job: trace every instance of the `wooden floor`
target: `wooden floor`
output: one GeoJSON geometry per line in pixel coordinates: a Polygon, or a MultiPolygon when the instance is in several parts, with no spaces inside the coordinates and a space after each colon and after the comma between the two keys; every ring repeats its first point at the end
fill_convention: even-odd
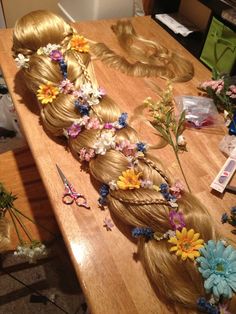
{"type": "MultiPolygon", "coordinates": [[[[15,151],[10,151],[0,154],[0,181],[8,191],[17,196],[17,199],[14,203],[15,207],[27,216],[37,222],[37,226],[26,219],[22,218],[24,223],[31,234],[33,239],[47,242],[53,240],[54,236],[45,230],[44,228],[46,228],[54,234],[58,234],[59,232],[50,203],[49,202],[46,191],[41,180],[33,158],[28,147],[24,147],[15,151]],[[40,225],[45,227],[41,228],[40,225]]],[[[9,213],[5,216],[9,219],[11,227],[11,245],[9,246],[9,250],[15,249],[15,248],[18,243],[18,238],[11,220],[9,213]]],[[[24,234],[24,239],[27,240],[27,238],[24,234]]],[[[23,233],[21,228],[21,233],[23,233]]]]}

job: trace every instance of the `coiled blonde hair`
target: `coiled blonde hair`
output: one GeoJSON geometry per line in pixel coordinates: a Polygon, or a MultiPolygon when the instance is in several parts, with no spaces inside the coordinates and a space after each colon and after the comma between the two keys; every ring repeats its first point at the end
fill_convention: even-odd
{"type": "MultiPolygon", "coordinates": [[[[16,23],[13,39],[13,50],[14,54],[25,51],[31,55],[28,68],[23,69],[27,86],[36,94],[39,85],[48,82],[58,86],[63,79],[58,65],[50,61],[49,57],[35,54],[38,48],[49,43],[60,43],[64,52],[64,57],[67,63],[68,73],[68,78],[79,90],[79,86],[88,80],[96,87],[97,85],[90,58],[89,53],[72,52],[67,49],[68,39],[72,34],[71,29],[61,18],[47,11],[35,11],[25,16],[16,23]],[[52,37],[55,31],[55,38],[52,37]]],[[[177,257],[169,252],[169,246],[167,241],[157,241],[153,239],[146,241],[141,238],[138,242],[139,254],[151,282],[158,295],[171,304],[177,313],[197,313],[197,299],[202,296],[206,296],[201,275],[192,261],[181,262],[177,257]]],[[[114,190],[107,197],[109,209],[121,220],[126,224],[132,227],[151,227],[154,232],[163,233],[172,228],[169,221],[169,207],[161,193],[153,189],[140,188],[132,190],[114,190]]],[[[70,126],[72,122],[81,117],[74,105],[73,95],[59,94],[53,102],[41,108],[42,123],[46,130],[55,136],[61,136],[64,129],[70,126]]],[[[184,215],[187,228],[192,228],[199,232],[204,241],[218,238],[212,220],[205,207],[192,195],[186,192],[179,201],[179,209],[184,215]]],[[[117,180],[123,171],[127,170],[129,162],[122,152],[110,148],[104,155],[98,155],[89,162],[89,169],[92,176],[100,183],[107,184],[113,180],[117,180]]],[[[158,186],[162,183],[171,182],[159,160],[150,154],[137,158],[134,167],[135,171],[142,172],[143,178],[151,181],[158,186]]],[[[117,121],[121,113],[120,109],[108,96],[104,96],[89,116],[97,116],[102,123],[117,121]]],[[[69,138],[69,145],[73,153],[79,154],[81,148],[92,148],[102,130],[85,129],[75,138],[69,138]]],[[[139,139],[136,131],[127,125],[126,127],[116,131],[116,141],[128,140],[132,143],[137,143],[139,139]]]]}

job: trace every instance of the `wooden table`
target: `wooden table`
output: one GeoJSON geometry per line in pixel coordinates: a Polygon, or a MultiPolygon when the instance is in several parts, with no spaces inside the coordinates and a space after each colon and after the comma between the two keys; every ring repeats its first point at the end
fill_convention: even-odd
{"type": "MultiPolygon", "coordinates": [[[[18,113],[21,124],[38,169],[45,186],[57,220],[88,303],[92,312],[97,314],[112,313],[171,313],[157,298],[150,286],[140,262],[135,260],[136,246],[128,234],[128,230],[116,220],[114,229],[109,232],[103,227],[103,221],[106,217],[110,217],[108,210],[102,211],[97,204],[98,194],[96,184],[90,180],[89,174],[81,170],[79,162],[75,160],[69,151],[65,149],[63,141],[53,139],[46,135],[39,121],[36,100],[26,88],[11,56],[11,39],[12,29],[0,30],[0,59],[2,70],[18,113]],[[63,205],[61,201],[63,187],[55,167],[56,162],[78,190],[88,197],[92,210],[63,205]]],[[[180,156],[187,177],[192,191],[210,210],[219,227],[222,228],[220,220],[221,214],[235,204],[235,196],[231,194],[220,195],[211,192],[210,184],[222,166],[226,159],[218,148],[218,144],[226,132],[223,126],[213,130],[209,129],[197,131],[188,130],[184,133],[188,143],[188,152],[180,156]]],[[[146,97],[150,96],[156,99],[156,95],[151,89],[149,83],[151,81],[164,88],[166,83],[158,77],[149,79],[129,77],[119,72],[108,68],[99,61],[94,60],[95,69],[99,83],[123,110],[131,114],[136,106],[140,105],[146,97]]],[[[211,74],[205,67],[155,23],[150,17],[138,17],[133,19],[133,24],[138,34],[161,43],[165,46],[181,53],[193,62],[195,69],[195,77],[187,83],[174,83],[174,95],[198,95],[197,87],[199,83],[210,78],[211,74]]],[[[118,52],[120,48],[110,26],[115,21],[109,20],[102,20],[94,22],[82,22],[76,26],[80,33],[93,40],[104,42],[118,52]]],[[[181,176],[170,146],[154,152],[176,178],[181,176]]],[[[154,135],[148,133],[147,138],[155,142],[158,138],[154,135]]],[[[232,229],[227,225],[223,229],[228,232],[232,229]]]]}

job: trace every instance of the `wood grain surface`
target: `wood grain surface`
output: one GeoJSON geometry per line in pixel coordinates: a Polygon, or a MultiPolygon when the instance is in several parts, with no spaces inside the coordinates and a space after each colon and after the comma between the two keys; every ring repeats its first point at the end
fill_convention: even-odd
{"type": "MultiPolygon", "coordinates": [[[[111,215],[107,210],[103,211],[99,208],[97,201],[98,195],[96,183],[92,182],[89,174],[82,170],[79,163],[65,147],[65,142],[61,140],[55,140],[46,135],[40,124],[35,97],[29,93],[24,84],[21,73],[17,69],[11,56],[11,38],[12,30],[0,30],[0,59],[2,70],[18,113],[20,118],[21,125],[47,191],[55,215],[92,313],[100,314],[109,313],[170,313],[170,309],[160,302],[150,286],[140,262],[136,260],[136,246],[130,237],[129,232],[119,221],[114,220],[115,226],[110,233],[103,226],[103,220],[111,215]],[[63,205],[61,201],[63,186],[56,170],[56,162],[77,190],[87,196],[92,210],[63,205]]],[[[220,220],[221,214],[235,204],[235,195],[227,193],[220,195],[211,191],[210,184],[227,158],[218,150],[218,144],[227,131],[223,125],[214,129],[197,130],[186,130],[185,135],[188,145],[188,152],[180,156],[188,181],[193,193],[207,206],[217,224],[226,234],[230,234],[230,226],[222,226],[220,220]]],[[[149,96],[158,98],[150,86],[153,82],[164,89],[166,82],[159,78],[139,78],[129,77],[104,65],[99,60],[94,60],[95,70],[99,84],[105,88],[107,92],[118,104],[125,111],[131,116],[137,106],[141,105],[144,99],[149,96]]],[[[133,24],[138,34],[142,35],[180,53],[194,63],[195,75],[190,82],[174,84],[174,95],[198,95],[197,87],[199,83],[210,78],[211,74],[205,67],[155,23],[150,17],[138,17],[133,19],[133,24]]],[[[100,41],[105,43],[111,48],[120,53],[118,43],[110,27],[114,20],[101,20],[94,22],[84,22],[75,25],[81,34],[95,41],[100,41]]],[[[182,178],[172,151],[170,147],[166,147],[152,152],[162,160],[165,166],[175,178],[182,178]]],[[[142,132],[142,136],[154,144],[158,139],[151,130],[143,132],[143,125],[136,123],[136,127],[142,132]]]]}
{"type": "MultiPolygon", "coordinates": [[[[20,216],[23,223],[27,229],[31,238],[34,240],[39,240],[48,244],[56,238],[60,233],[45,189],[31,153],[28,147],[24,147],[13,151],[8,151],[4,153],[0,154],[0,181],[4,186],[8,192],[10,192],[18,198],[14,202],[14,207],[35,222],[35,224],[22,216],[20,216]]],[[[6,250],[15,250],[17,245],[19,244],[19,240],[10,216],[7,212],[6,217],[10,224],[10,243],[6,250]]],[[[23,241],[29,241],[21,226],[15,221],[23,241]]]]}

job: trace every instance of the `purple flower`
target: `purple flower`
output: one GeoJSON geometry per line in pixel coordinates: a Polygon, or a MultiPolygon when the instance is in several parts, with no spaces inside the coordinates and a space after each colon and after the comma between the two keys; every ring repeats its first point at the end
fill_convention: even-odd
{"type": "Polygon", "coordinates": [[[52,61],[54,61],[58,62],[63,60],[63,56],[60,50],[53,50],[52,52],[51,50],[50,57],[52,61]]]}
{"type": "Polygon", "coordinates": [[[176,212],[175,210],[171,210],[169,213],[169,221],[171,225],[171,226],[174,230],[178,230],[180,231],[183,227],[187,226],[185,224],[184,217],[182,212],[176,212]]]}
{"type": "Polygon", "coordinates": [[[75,138],[78,136],[81,131],[81,126],[79,124],[75,123],[73,123],[67,130],[69,136],[74,139],[75,138]]]}

